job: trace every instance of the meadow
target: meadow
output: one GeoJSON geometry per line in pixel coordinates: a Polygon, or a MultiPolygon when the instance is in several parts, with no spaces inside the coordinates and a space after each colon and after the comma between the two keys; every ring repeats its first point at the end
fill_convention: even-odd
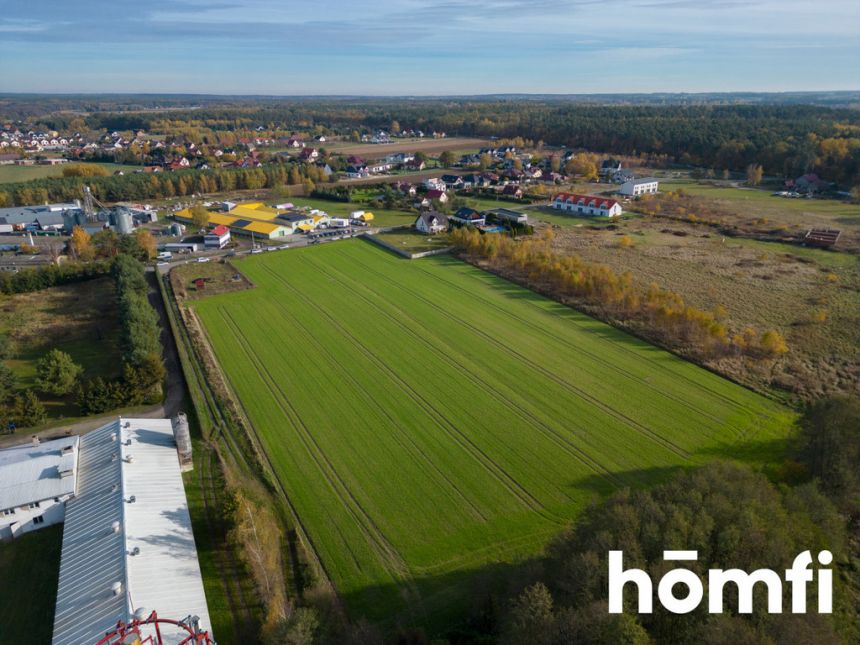
{"type": "MultiPolygon", "coordinates": [[[[98,377],[110,379],[120,376],[120,334],[115,302],[115,289],[109,277],[22,294],[0,295],[0,333],[9,336],[11,353],[5,363],[17,376],[17,389],[22,390],[36,387],[36,364],[50,350],[56,348],[69,354],[83,369],[83,379],[98,377]]],[[[75,416],[81,412],[71,396],[59,396],[39,392],[50,420],[75,416]]]]}
{"type": "Polygon", "coordinates": [[[641,487],[662,481],[678,469],[722,457],[760,464],[778,461],[795,414],[778,404],[571,309],[446,255],[409,262],[359,239],[252,257],[236,263],[257,288],[194,301],[219,361],[256,430],[328,574],[353,616],[423,625],[432,633],[442,633],[489,593],[507,567],[535,555],[594,500],[622,487],[641,487]]]}
{"type": "MultiPolygon", "coordinates": [[[[44,165],[23,166],[13,165],[0,165],[0,184],[21,182],[29,180],[63,176],[63,165],[50,166],[44,165]]],[[[110,174],[118,170],[128,173],[137,170],[141,170],[140,166],[121,164],[94,162],[94,164],[102,167],[110,174]]],[[[72,165],[89,165],[89,162],[80,162],[72,165]]]]}

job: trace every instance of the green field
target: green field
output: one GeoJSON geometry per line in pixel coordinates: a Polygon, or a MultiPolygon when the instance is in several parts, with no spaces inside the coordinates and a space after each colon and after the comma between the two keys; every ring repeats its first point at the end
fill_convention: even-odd
{"type": "Polygon", "coordinates": [[[50,642],[53,631],[53,621],[59,573],[62,538],[62,525],[56,525],[25,534],[9,542],[0,543],[0,630],[0,643],[23,645],[41,645],[50,642]]]}
{"type": "MultiPolygon", "coordinates": [[[[12,183],[51,177],[62,177],[64,165],[50,166],[42,165],[28,166],[6,165],[0,165],[0,184],[7,183],[12,183]]],[[[95,163],[95,165],[102,166],[111,174],[117,170],[121,170],[125,172],[132,172],[135,170],[140,170],[141,166],[107,163],[95,163]]]]}
{"type": "Polygon", "coordinates": [[[593,500],[623,486],[639,487],[663,480],[678,468],[725,457],[758,463],[778,461],[794,413],[762,397],[595,320],[446,255],[408,262],[359,239],[245,259],[237,264],[257,288],[194,302],[220,361],[258,433],[326,569],[353,614],[421,623],[437,634],[495,588],[495,575],[510,564],[536,554],[593,500]]]}

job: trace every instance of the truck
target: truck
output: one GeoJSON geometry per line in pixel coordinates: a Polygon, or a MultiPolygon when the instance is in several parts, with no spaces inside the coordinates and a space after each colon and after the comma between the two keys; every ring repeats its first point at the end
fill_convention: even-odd
{"type": "Polygon", "coordinates": [[[160,261],[167,261],[171,260],[173,256],[172,252],[166,251],[162,251],[164,252],[159,252],[157,255],[157,259],[160,261]]]}

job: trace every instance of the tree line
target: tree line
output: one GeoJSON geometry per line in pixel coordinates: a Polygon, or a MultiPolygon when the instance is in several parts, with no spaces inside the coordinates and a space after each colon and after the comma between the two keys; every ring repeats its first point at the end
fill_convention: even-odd
{"type": "Polygon", "coordinates": [[[97,199],[108,202],[154,199],[248,189],[275,189],[288,185],[304,185],[306,189],[313,190],[315,183],[328,180],[321,169],[311,164],[287,163],[274,163],[258,168],[236,169],[227,168],[211,169],[194,169],[157,173],[133,173],[121,175],[84,177],[78,176],[66,176],[59,178],[48,178],[5,184],[0,192],[0,207],[69,201],[82,198],[84,185],[89,186],[97,199]]]}
{"type": "Polygon", "coordinates": [[[85,414],[93,414],[123,406],[159,402],[162,397],[162,384],[166,374],[162,357],[161,334],[158,315],[148,300],[149,289],[145,276],[144,266],[128,254],[118,254],[113,261],[110,270],[116,290],[121,332],[123,354],[122,359],[123,365],[121,378],[111,381],[97,377],[80,384],[75,398],[85,414]]]}
{"type": "MultiPolygon", "coordinates": [[[[741,171],[751,164],[761,164],[765,173],[792,176],[812,171],[847,186],[860,184],[860,115],[850,108],[799,105],[613,105],[545,99],[525,101],[509,100],[430,99],[415,101],[378,100],[334,101],[283,101],[242,106],[230,105],[208,106],[200,110],[171,112],[169,126],[175,128],[183,122],[220,131],[264,125],[270,129],[300,128],[329,130],[345,136],[354,131],[367,132],[378,128],[390,129],[393,123],[427,132],[442,131],[456,135],[508,138],[521,137],[538,142],[625,155],[666,154],[678,163],[741,171]]],[[[112,114],[104,112],[87,116],[87,125],[95,129],[152,129],[165,126],[163,114],[112,114]]]]}
{"type": "Polygon", "coordinates": [[[488,263],[490,267],[511,274],[518,280],[535,286],[558,299],[584,305],[590,313],[607,322],[634,323],[634,327],[668,347],[685,350],[698,358],[705,359],[731,354],[758,359],[774,359],[786,353],[788,348],[784,338],[777,330],[758,331],[750,327],[732,333],[729,328],[726,310],[720,306],[709,312],[689,305],[680,294],[664,289],[653,283],[641,286],[630,272],[617,273],[605,265],[589,262],[577,256],[555,252],[551,246],[553,236],[551,230],[545,230],[539,238],[517,239],[502,235],[483,235],[474,228],[462,227],[452,232],[450,238],[453,244],[474,260],[479,259],[488,263]]]}

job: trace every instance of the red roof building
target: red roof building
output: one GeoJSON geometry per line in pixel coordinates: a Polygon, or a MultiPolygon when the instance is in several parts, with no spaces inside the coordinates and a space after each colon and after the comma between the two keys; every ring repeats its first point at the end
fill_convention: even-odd
{"type": "Polygon", "coordinates": [[[614,199],[597,196],[568,193],[560,193],[553,199],[552,207],[558,210],[573,212],[577,214],[602,216],[605,217],[613,217],[621,214],[624,211],[618,201],[614,199]]]}

